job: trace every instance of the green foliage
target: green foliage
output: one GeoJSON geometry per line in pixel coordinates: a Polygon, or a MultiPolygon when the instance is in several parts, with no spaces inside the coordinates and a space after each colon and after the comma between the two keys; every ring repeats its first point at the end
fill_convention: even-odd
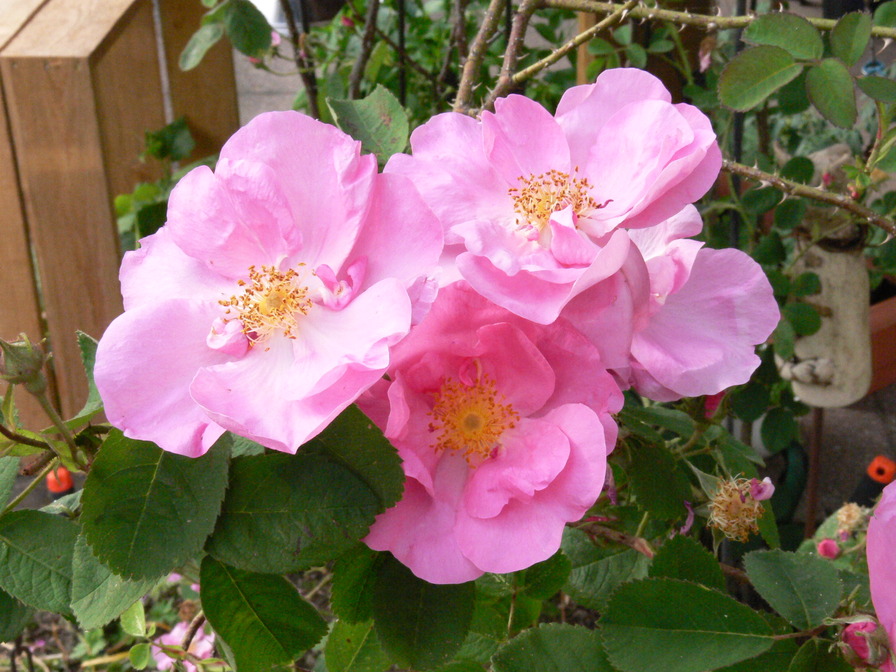
{"type": "Polygon", "coordinates": [[[206,54],[225,34],[224,24],[220,23],[211,23],[201,27],[192,35],[180,56],[179,61],[179,66],[182,70],[187,71],[192,69],[199,65],[206,54]]]}
{"type": "Polygon", "coordinates": [[[371,94],[361,100],[346,100],[328,99],[328,104],[337,126],[355,139],[361,141],[363,150],[375,154],[382,164],[395,153],[401,152],[407,147],[409,132],[408,115],[395,96],[379,84],[371,94]]]}
{"type": "Polygon", "coordinates": [[[722,592],[726,590],[725,578],[715,557],[698,542],[692,538],[681,535],[677,535],[663,544],[653,559],[649,571],[649,577],[661,577],[691,581],[722,592]]]}
{"type": "Polygon", "coordinates": [[[0,459],[0,510],[7,504],[11,496],[19,468],[19,459],[14,457],[4,457],[0,459]]]}
{"type": "Polygon", "coordinates": [[[0,641],[10,641],[14,639],[21,633],[30,617],[31,613],[29,609],[21,602],[0,588],[0,641]]]}
{"type": "Polygon", "coordinates": [[[371,620],[373,616],[373,587],[375,583],[377,567],[384,557],[360,543],[338,558],[334,564],[331,597],[333,609],[342,621],[353,624],[371,620]]]}
{"type": "Polygon", "coordinates": [[[840,17],[830,34],[830,45],[834,56],[844,62],[846,66],[852,66],[856,64],[866,50],[871,36],[872,20],[869,14],[862,12],[852,12],[840,17]]]}
{"type": "Polygon", "coordinates": [[[615,549],[598,547],[580,530],[568,528],[564,532],[562,547],[571,562],[571,571],[563,590],[576,601],[586,607],[598,610],[603,609],[614,590],[627,581],[646,578],[649,562],[645,556],[631,549],[622,551],[615,549]]]}
{"type": "Polygon", "coordinates": [[[760,15],[744,30],[743,39],[752,44],[774,46],[785,50],[796,59],[808,60],[821,58],[824,48],[821,36],[816,28],[805,18],[785,11],[760,15]]]}
{"type": "Polygon", "coordinates": [[[772,647],[771,628],[756,612],[726,595],[699,585],[668,578],[652,578],[624,585],[615,592],[601,618],[604,641],[611,664],[621,672],[641,672],[646,669],[662,669],[671,672],[700,672],[732,664],[757,655],[772,647]]]}
{"type": "Polygon", "coordinates": [[[326,662],[328,672],[383,672],[391,667],[391,661],[383,651],[375,634],[372,620],[350,624],[339,619],[334,625],[327,638],[325,650],[326,662]]]}
{"type": "Polygon", "coordinates": [[[843,62],[835,58],[828,58],[811,67],[807,72],[806,81],[807,92],[811,102],[826,119],[835,125],[844,128],[851,128],[854,124],[858,115],[852,77],[843,62]]]}
{"type": "Polygon", "coordinates": [[[639,505],[657,517],[668,520],[676,520],[684,517],[687,513],[683,502],[691,498],[690,484],[686,475],[669,451],[657,445],[644,443],[633,448],[631,452],[631,463],[628,469],[632,490],[639,505]]]}
{"type": "Polygon", "coordinates": [[[447,664],[462,645],[472,619],[475,594],[474,583],[434,585],[421,580],[412,574],[405,566],[390,558],[379,567],[375,586],[373,610],[376,632],[385,651],[401,666],[425,670],[447,664]]]}
{"type": "Polygon", "coordinates": [[[613,669],[608,662],[597,632],[583,628],[553,623],[541,625],[522,633],[500,648],[492,659],[494,672],[566,672],[573,670],[580,672],[612,672],[613,669]]]}
{"type": "Polygon", "coordinates": [[[750,110],[763,102],[766,98],[802,73],[802,66],[797,64],[792,54],[779,46],[763,45],[746,49],[729,62],[719,78],[719,96],[721,103],[737,111],[750,110]]]}
{"type": "Polygon", "coordinates": [[[314,607],[303,599],[285,578],[268,574],[249,573],[226,565],[206,556],[202,563],[200,576],[204,611],[210,624],[232,651],[239,672],[268,672],[273,666],[290,662],[319,641],[326,632],[326,623],[314,607]]]}
{"type": "Polygon", "coordinates": [[[88,476],[84,491],[81,520],[84,535],[98,559],[124,578],[156,578],[171,571],[196,555],[213,529],[226,489],[229,446],[225,436],[201,458],[188,458],[163,451],[153,444],[126,438],[119,431],[113,431],[103,444],[88,476]]]}
{"type": "Polygon", "coordinates": [[[831,650],[831,643],[813,637],[802,645],[788,668],[786,672],[850,672],[854,669],[839,655],[831,650]]]}

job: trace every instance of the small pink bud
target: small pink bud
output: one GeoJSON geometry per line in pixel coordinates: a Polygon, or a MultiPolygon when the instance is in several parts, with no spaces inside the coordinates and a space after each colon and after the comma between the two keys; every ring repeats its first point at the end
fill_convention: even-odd
{"type": "Polygon", "coordinates": [[[764,501],[770,499],[774,493],[775,487],[772,483],[769,477],[765,477],[762,481],[754,478],[750,480],[750,496],[756,501],[764,501]]]}
{"type": "Polygon", "coordinates": [[[683,500],[684,505],[687,511],[687,515],[686,520],[683,526],[678,530],[680,534],[687,534],[692,527],[695,519],[695,514],[694,509],[691,503],[687,500],[683,500]]]}
{"type": "Polygon", "coordinates": [[[704,415],[706,418],[710,418],[714,415],[725,395],[725,391],[723,391],[718,393],[706,396],[704,400],[704,415]]]}
{"type": "Polygon", "coordinates": [[[840,547],[834,539],[826,538],[819,541],[816,548],[819,555],[825,558],[832,559],[836,559],[841,553],[840,547]]]}
{"type": "Polygon", "coordinates": [[[274,48],[280,45],[282,40],[281,35],[276,31],[272,31],[271,36],[271,43],[274,48]]]}
{"type": "Polygon", "coordinates": [[[350,28],[354,27],[355,23],[350,17],[346,16],[343,15],[341,18],[341,22],[343,26],[350,28]]]}
{"type": "Polygon", "coordinates": [[[833,182],[834,178],[833,174],[829,172],[824,172],[822,176],[822,186],[826,188],[830,186],[833,182]]]}

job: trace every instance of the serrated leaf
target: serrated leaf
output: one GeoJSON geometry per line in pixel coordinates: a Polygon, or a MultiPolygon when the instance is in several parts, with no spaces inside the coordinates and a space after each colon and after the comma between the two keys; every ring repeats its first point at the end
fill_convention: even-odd
{"type": "Polygon", "coordinates": [[[752,252],[752,257],[760,264],[766,266],[774,266],[781,263],[786,259],[787,251],[779,234],[773,231],[761,239],[752,252]]]}
{"type": "Polygon", "coordinates": [[[748,383],[730,395],[731,409],[736,416],[745,422],[753,422],[759,419],[766,411],[770,402],[770,394],[767,387],[758,383],[748,383]]]}
{"type": "Polygon", "coordinates": [[[757,46],[745,50],[733,58],[725,67],[719,78],[719,102],[736,111],[746,111],[760,105],[773,93],[802,73],[803,66],[796,63],[792,55],[780,47],[774,46],[757,46]]]}
{"type": "Polygon", "coordinates": [[[223,19],[224,28],[234,47],[238,51],[250,57],[261,57],[270,49],[272,42],[272,29],[266,18],[256,6],[248,0],[229,0],[227,4],[223,19]]]}
{"type": "Polygon", "coordinates": [[[434,585],[417,578],[404,565],[390,557],[379,568],[374,593],[374,618],[376,632],[384,649],[398,665],[415,669],[430,669],[448,663],[461,646],[469,630],[474,608],[475,588],[473,583],[434,585]]]}
{"type": "Polygon", "coordinates": [[[773,187],[760,187],[748,191],[742,195],[741,200],[744,207],[748,213],[757,216],[764,214],[776,206],[783,199],[783,194],[778,190],[773,187]]]}
{"type": "Polygon", "coordinates": [[[850,672],[854,670],[835,649],[831,652],[831,642],[821,640],[813,638],[803,644],[792,660],[787,672],[850,672]]]}
{"type": "Polygon", "coordinates": [[[664,520],[676,520],[685,516],[687,512],[683,502],[689,499],[691,491],[688,479],[678,463],[669,451],[659,445],[651,444],[639,444],[630,451],[631,462],[627,470],[631,487],[639,506],[649,511],[654,515],[664,520]]]}
{"type": "Polygon", "coordinates": [[[186,71],[190,70],[198,66],[208,51],[212,47],[223,37],[225,31],[223,23],[210,23],[201,27],[191,37],[184,48],[179,58],[179,66],[181,70],[186,71]]]}
{"type": "Polygon", "coordinates": [[[873,23],[875,26],[888,27],[896,27],[896,2],[892,1],[881,3],[875,10],[873,18],[873,23]]]}
{"type": "Polygon", "coordinates": [[[829,39],[833,55],[841,60],[848,66],[852,66],[857,63],[867,48],[871,36],[872,20],[869,14],[862,12],[851,12],[842,16],[835,25],[830,34],[829,39]]]}
{"type": "Polygon", "coordinates": [[[561,550],[556,553],[549,559],[536,564],[521,572],[520,582],[523,593],[529,597],[541,600],[547,600],[557,593],[568,579],[572,568],[571,561],[561,550]]]}
{"type": "Polygon", "coordinates": [[[359,544],[336,560],[334,564],[331,592],[331,600],[332,608],[340,618],[348,623],[357,623],[372,619],[373,589],[376,578],[376,568],[381,559],[380,555],[363,544],[359,544]]]}
{"type": "Polygon", "coordinates": [[[774,670],[786,671],[788,666],[799,648],[793,639],[776,640],[770,649],[756,657],[747,659],[741,662],[715,670],[714,672],[770,672],[774,670]]]}
{"type": "Polygon", "coordinates": [[[612,592],[625,582],[646,577],[648,573],[649,560],[643,555],[631,549],[620,552],[614,549],[596,547],[582,530],[567,528],[564,532],[562,546],[564,553],[570,558],[572,569],[563,590],[575,601],[585,607],[598,610],[603,609],[612,592]]]}
{"type": "Polygon", "coordinates": [[[796,156],[787,161],[781,169],[781,176],[787,179],[806,184],[810,184],[814,176],[815,170],[814,164],[809,158],[802,156],[796,156]]]}
{"type": "Polygon", "coordinates": [[[779,204],[776,208],[774,214],[774,226],[779,229],[786,231],[790,230],[801,224],[806,214],[807,206],[804,200],[800,199],[788,199],[779,204]]]}
{"type": "Polygon", "coordinates": [[[822,320],[818,311],[814,306],[804,303],[791,303],[783,306],[782,313],[792,325],[797,335],[806,336],[814,334],[821,328],[822,320]]]}
{"type": "Polygon", "coordinates": [[[146,630],[146,623],[145,614],[142,602],[138,600],[131,605],[121,614],[120,621],[123,629],[126,633],[136,637],[141,637],[145,636],[146,630]]]}
{"type": "Polygon", "coordinates": [[[798,629],[806,630],[821,624],[823,620],[832,614],[839,604],[842,587],[836,569],[829,561],[813,555],[790,553],[779,550],[751,552],[744,557],[744,564],[747,574],[757,591],[777,612],[798,629]]]}
{"type": "Polygon", "coordinates": [[[807,93],[811,102],[822,115],[833,124],[842,128],[852,128],[858,116],[853,83],[853,79],[843,62],[834,58],[828,58],[813,66],[808,70],[806,78],[807,93]]]}
{"type": "Polygon", "coordinates": [[[245,572],[228,566],[206,555],[202,562],[200,570],[203,609],[210,624],[231,649],[240,672],[268,672],[276,665],[289,663],[318,642],[326,632],[326,623],[314,607],[300,596],[293,586],[282,576],[245,572]]]}
{"type": "Polygon", "coordinates": [[[380,84],[369,96],[359,100],[349,100],[327,99],[327,103],[339,128],[361,142],[364,150],[376,155],[382,164],[392,155],[403,151],[407,145],[409,133],[409,125],[407,113],[396,97],[380,84]]]}
{"type": "Polygon", "coordinates": [[[801,297],[817,294],[821,291],[821,282],[818,274],[808,271],[801,274],[794,279],[792,287],[794,296],[801,297]]]}
{"type": "Polygon", "coordinates": [[[79,536],[75,546],[73,562],[72,599],[71,605],[74,615],[84,630],[91,630],[105,625],[116,618],[153,588],[159,579],[146,579],[138,581],[130,581],[115,574],[94,556],[83,536],[79,536]]]}
{"type": "Polygon", "coordinates": [[[0,459],[0,511],[9,502],[14,487],[20,464],[19,458],[15,457],[4,457],[0,459]]]}
{"type": "Polygon", "coordinates": [[[68,614],[71,595],[72,561],[75,543],[78,533],[77,525],[66,519],[33,510],[12,511],[0,517],[0,588],[24,603],[37,609],[68,614]]]}
{"type": "Polygon", "coordinates": [[[226,489],[230,446],[225,434],[203,457],[190,458],[163,451],[152,443],[133,440],[114,429],[102,445],[85,483],[81,519],[84,536],[98,559],[124,578],[154,578],[171,571],[197,555],[214,526],[226,489]]]}
{"type": "Polygon", "coordinates": [[[782,317],[773,334],[774,353],[783,359],[788,359],[793,356],[794,352],[796,333],[791,323],[787,319],[782,317]]]}
{"type": "Polygon", "coordinates": [[[304,451],[298,455],[270,454],[238,458],[233,463],[229,487],[217,525],[206,547],[207,552],[221,561],[244,570],[280,574],[327,562],[339,556],[364,536],[382,508],[376,495],[354,472],[324,455],[304,451]]]}
{"type": "Polygon", "coordinates": [[[743,33],[743,40],[753,44],[774,46],[784,49],[795,58],[806,60],[818,59],[823,55],[824,45],[819,31],[805,18],[795,14],[784,12],[776,12],[757,16],[747,27],[743,33]]]}
{"type": "Polygon", "coordinates": [[[80,417],[91,415],[103,408],[103,404],[96,386],[94,379],[93,371],[95,363],[96,351],[98,343],[94,338],[83,332],[77,331],[77,339],[82,361],[87,379],[88,385],[88,397],[83,408],[76,414],[80,417]]]}
{"type": "Polygon", "coordinates": [[[327,672],[382,672],[391,668],[391,661],[382,649],[374,632],[372,621],[349,624],[341,620],[336,622],[327,638],[325,653],[327,672]]]}
{"type": "Polygon", "coordinates": [[[129,650],[128,655],[129,660],[134,668],[138,670],[144,669],[148,666],[151,659],[151,649],[149,643],[138,643],[129,650]]]}
{"type": "Polygon", "coordinates": [[[646,407],[628,406],[620,413],[624,418],[633,417],[643,422],[668,430],[681,437],[689,438],[695,430],[693,419],[684,412],[661,406],[652,406],[646,407]]]}
{"type": "Polygon", "coordinates": [[[703,672],[751,658],[769,649],[773,642],[771,628],[756,612],[728,596],[700,585],[667,578],[654,578],[623,585],[614,593],[601,619],[604,641],[611,664],[621,672],[642,672],[646,670],[662,670],[666,672],[703,672]]]}
{"type": "Polygon", "coordinates": [[[866,76],[855,79],[856,83],[860,90],[870,97],[877,101],[889,104],[896,103],[896,81],[888,78],[876,76],[866,76]]]}
{"type": "Polygon", "coordinates": [[[725,578],[717,559],[697,541],[683,535],[677,535],[663,544],[657,552],[650,566],[649,577],[662,577],[692,581],[723,592],[726,590],[725,578]]]}
{"type": "Polygon", "coordinates": [[[13,640],[22,632],[30,617],[31,612],[24,604],[3,590],[0,590],[0,642],[8,642],[13,640]]]}
{"type": "Polygon", "coordinates": [[[551,623],[527,630],[516,637],[500,648],[492,658],[494,672],[613,672],[602,646],[599,633],[590,629],[555,623],[551,623]]]}

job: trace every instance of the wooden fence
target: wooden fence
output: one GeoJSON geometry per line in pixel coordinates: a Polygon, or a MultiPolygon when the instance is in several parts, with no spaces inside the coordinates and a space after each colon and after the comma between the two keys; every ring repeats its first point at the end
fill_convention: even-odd
{"type": "MultiPolygon", "coordinates": [[[[75,335],[77,329],[98,337],[122,309],[118,280],[120,249],[112,202],[115,195],[132,191],[137,182],[159,178],[157,167],[140,161],[145,131],[158,129],[166,124],[166,94],[174,117],[185,115],[197,141],[194,157],[215,153],[239,125],[231,50],[222,42],[194,72],[182,73],[176,60],[206,9],[196,0],[0,0],[0,337],[11,340],[24,331],[34,340],[47,336],[53,351],[53,391],[66,414],[76,412],[86,399],[86,387],[75,335]]],[[[25,423],[48,424],[25,394],[19,396],[25,423]]]]}

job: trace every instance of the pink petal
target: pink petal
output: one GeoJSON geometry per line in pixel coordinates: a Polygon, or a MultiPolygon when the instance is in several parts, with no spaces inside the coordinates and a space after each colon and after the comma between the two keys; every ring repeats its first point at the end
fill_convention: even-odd
{"type": "Polygon", "coordinates": [[[867,537],[867,558],[870,581],[871,597],[878,619],[887,632],[892,646],[896,647],[896,608],[896,564],[893,559],[896,542],[896,484],[892,483],[885,488],[869,522],[867,537]]]}

